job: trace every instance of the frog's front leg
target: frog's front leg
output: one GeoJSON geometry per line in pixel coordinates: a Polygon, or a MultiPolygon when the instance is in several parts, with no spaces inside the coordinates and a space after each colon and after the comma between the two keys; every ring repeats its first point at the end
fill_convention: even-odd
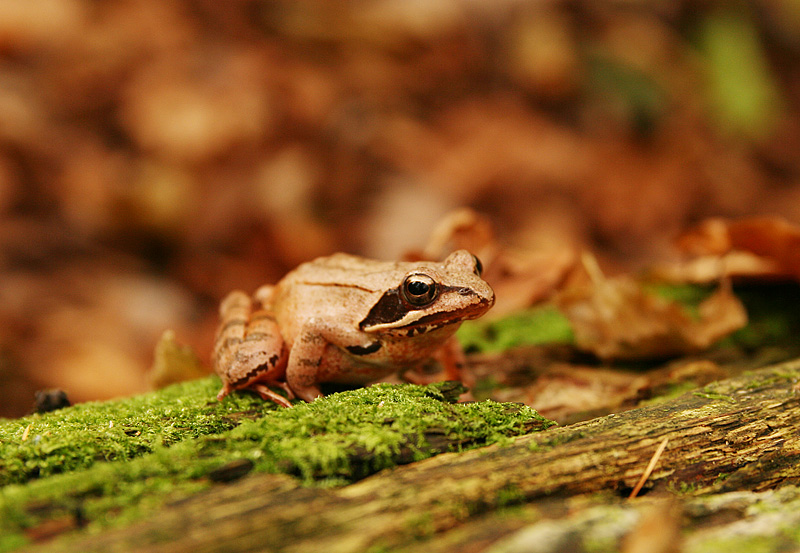
{"type": "Polygon", "coordinates": [[[299,397],[308,402],[323,396],[318,384],[319,372],[323,359],[324,354],[329,342],[324,336],[326,328],[322,322],[313,318],[306,321],[301,328],[291,348],[286,370],[286,381],[290,389],[299,397]]]}
{"type": "Polygon", "coordinates": [[[291,405],[286,398],[269,389],[268,385],[279,386],[286,391],[290,399],[294,397],[286,383],[282,382],[288,356],[275,319],[267,306],[268,290],[260,289],[254,300],[241,291],[231,292],[223,301],[220,306],[221,323],[218,331],[212,356],[215,370],[222,380],[223,386],[218,395],[219,400],[235,389],[252,389],[264,399],[269,399],[287,408],[291,405]]]}
{"type": "Polygon", "coordinates": [[[421,372],[417,366],[402,372],[402,378],[406,381],[415,384],[425,385],[444,380],[453,380],[462,382],[469,387],[468,383],[464,381],[464,376],[462,372],[465,362],[465,356],[460,343],[455,336],[452,336],[443,343],[441,347],[434,352],[433,357],[438,363],[443,370],[432,374],[421,372]]]}
{"type": "MultiPolygon", "coordinates": [[[[469,371],[463,371],[466,364],[466,357],[460,342],[456,336],[451,336],[448,340],[434,355],[438,362],[443,366],[445,379],[458,381],[465,385],[468,390],[474,389],[476,382],[474,374],[469,371]]],[[[461,395],[461,401],[470,401],[474,399],[470,390],[461,395]]]]}
{"type": "Polygon", "coordinates": [[[323,396],[319,386],[319,382],[338,381],[348,382],[355,374],[357,382],[362,380],[347,357],[336,344],[350,344],[343,348],[354,355],[366,355],[377,352],[381,347],[380,341],[365,341],[364,336],[357,332],[348,332],[340,327],[333,327],[323,319],[311,318],[303,323],[292,346],[286,370],[286,382],[297,396],[309,402],[323,396]]]}
{"type": "Polygon", "coordinates": [[[462,380],[462,371],[465,364],[465,357],[463,349],[459,341],[455,336],[451,336],[434,354],[435,359],[441,364],[444,370],[444,375],[447,380],[462,380]]]}

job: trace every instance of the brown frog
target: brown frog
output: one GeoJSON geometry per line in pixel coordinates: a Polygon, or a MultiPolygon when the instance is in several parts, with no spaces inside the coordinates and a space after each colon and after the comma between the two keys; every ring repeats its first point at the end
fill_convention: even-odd
{"type": "Polygon", "coordinates": [[[367,383],[418,365],[434,356],[440,361],[448,379],[458,379],[463,358],[459,344],[453,335],[463,321],[482,316],[494,303],[494,290],[480,277],[481,265],[477,258],[463,249],[450,254],[443,262],[394,262],[378,261],[340,253],[302,264],[274,285],[263,286],[251,297],[240,291],[231,292],[220,305],[221,323],[217,333],[213,355],[214,368],[224,382],[217,398],[222,399],[233,390],[249,389],[283,406],[291,406],[287,399],[268,387],[281,387],[290,399],[297,397],[309,402],[322,395],[318,385],[323,382],[367,383]]]}

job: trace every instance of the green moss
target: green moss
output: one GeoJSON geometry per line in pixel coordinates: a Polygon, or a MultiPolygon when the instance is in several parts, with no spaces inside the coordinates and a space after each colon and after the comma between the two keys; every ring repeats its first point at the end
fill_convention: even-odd
{"type": "Polygon", "coordinates": [[[640,406],[651,405],[656,405],[673,399],[697,387],[697,384],[691,381],[684,381],[682,382],[668,382],[663,386],[659,387],[656,389],[653,397],[640,401],[638,405],[640,406]]]}
{"type": "Polygon", "coordinates": [[[423,512],[409,515],[405,523],[405,525],[416,538],[424,538],[432,536],[435,532],[434,520],[432,514],[429,512],[423,512]]]}
{"type": "Polygon", "coordinates": [[[80,404],[67,409],[45,414],[36,414],[14,420],[0,419],[0,485],[24,482],[32,478],[38,478],[89,467],[97,461],[125,461],[152,452],[158,445],[170,445],[185,439],[220,433],[230,429],[236,425],[236,418],[248,410],[253,417],[276,410],[275,406],[251,395],[239,394],[230,397],[224,402],[217,402],[214,397],[220,384],[217,378],[207,378],[169,387],[161,391],[105,403],[96,402],[80,404]]]}
{"type": "Polygon", "coordinates": [[[673,480],[667,483],[667,490],[676,495],[691,495],[695,493],[698,489],[697,483],[691,483],[683,481],[677,481],[673,480]]]}
{"type": "Polygon", "coordinates": [[[39,466],[39,478],[20,469],[6,473],[27,484],[7,484],[0,492],[0,552],[19,546],[26,530],[33,532],[50,520],[74,520],[74,525],[88,521],[88,531],[125,524],[155,510],[167,500],[185,497],[212,485],[208,476],[229,462],[261,472],[282,472],[297,475],[304,483],[328,486],[348,483],[387,467],[428,457],[442,451],[475,447],[546,427],[553,424],[525,406],[489,402],[451,404],[451,384],[424,386],[382,384],[332,395],[309,404],[299,403],[290,409],[280,409],[247,394],[235,394],[218,403],[213,397],[220,382],[214,377],[193,383],[180,385],[152,394],[113,402],[88,404],[16,421],[3,421],[3,432],[14,440],[2,444],[14,467],[39,466]],[[121,428],[137,428],[138,436],[108,428],[108,421],[118,421],[121,428]],[[72,460],[55,475],[60,459],[72,460]],[[33,423],[25,442],[20,438],[26,427],[33,423]],[[135,438],[136,447],[124,445],[125,438],[135,438]],[[28,443],[37,435],[42,437],[33,448],[28,443]],[[40,426],[42,433],[34,434],[33,428],[40,426]],[[80,432],[80,420],[86,421],[80,432]]]}
{"type": "Polygon", "coordinates": [[[743,347],[752,349],[767,346],[779,346],[787,351],[788,356],[795,356],[800,350],[800,311],[786,307],[800,303],[800,286],[793,283],[784,284],[737,286],[734,291],[746,306],[749,320],[747,326],[734,333],[731,338],[732,342],[743,347]]]}
{"type": "Polygon", "coordinates": [[[467,351],[496,352],[519,346],[552,343],[572,343],[574,338],[571,328],[567,319],[554,306],[542,306],[515,314],[496,320],[481,320],[465,322],[458,331],[458,338],[467,351]]]}
{"type": "Polygon", "coordinates": [[[510,483],[508,485],[498,490],[495,504],[501,507],[513,505],[516,505],[524,501],[524,495],[517,485],[510,483]]]}
{"type": "Polygon", "coordinates": [[[784,112],[784,103],[777,81],[770,68],[770,61],[764,49],[755,17],[748,12],[747,3],[732,3],[728,9],[711,10],[702,20],[697,30],[699,50],[704,57],[708,88],[708,104],[722,130],[754,140],[765,138],[773,131],[784,112]]]}
{"type": "Polygon", "coordinates": [[[697,315],[697,307],[716,290],[716,286],[685,284],[660,284],[646,284],[645,289],[667,300],[678,302],[688,309],[690,313],[697,315]]]}
{"type": "Polygon", "coordinates": [[[715,401],[724,401],[730,403],[736,403],[736,400],[731,396],[713,392],[702,391],[693,391],[693,395],[707,399],[715,401]]]}
{"type": "Polygon", "coordinates": [[[716,485],[721,483],[725,481],[732,473],[727,473],[723,472],[718,474],[713,483],[713,485],[716,485]]]}
{"type": "Polygon", "coordinates": [[[744,374],[752,377],[748,382],[745,388],[748,390],[758,390],[767,388],[778,385],[782,385],[786,383],[793,383],[797,381],[798,375],[796,371],[784,371],[777,370],[771,371],[768,375],[755,373],[745,370],[744,374]]]}

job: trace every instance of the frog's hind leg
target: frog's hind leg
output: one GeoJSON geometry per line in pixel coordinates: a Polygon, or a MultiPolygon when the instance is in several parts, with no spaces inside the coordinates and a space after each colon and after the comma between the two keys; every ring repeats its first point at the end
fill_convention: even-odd
{"type": "Polygon", "coordinates": [[[289,400],[269,389],[268,385],[277,386],[286,391],[291,400],[294,395],[284,381],[285,371],[288,353],[272,313],[259,298],[255,302],[242,291],[233,291],[222,301],[220,308],[221,323],[218,331],[212,356],[215,370],[224,382],[217,399],[222,399],[232,391],[239,389],[250,389],[256,392],[265,400],[271,400],[283,406],[290,406],[289,400]]]}

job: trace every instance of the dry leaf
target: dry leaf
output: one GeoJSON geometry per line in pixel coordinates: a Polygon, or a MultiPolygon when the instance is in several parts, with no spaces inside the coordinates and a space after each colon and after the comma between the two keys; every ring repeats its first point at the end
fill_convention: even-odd
{"type": "Polygon", "coordinates": [[[149,374],[150,381],[157,390],[171,384],[205,376],[209,373],[202,365],[193,349],[189,346],[183,345],[178,342],[174,331],[166,330],[156,345],[153,365],[149,374]]]}
{"type": "Polygon", "coordinates": [[[588,280],[572,284],[556,297],[556,304],[570,320],[578,347],[591,352],[603,359],[630,359],[664,357],[701,351],[728,334],[744,326],[748,320],[742,303],[732,294],[729,283],[725,283],[713,294],[700,304],[697,318],[692,318],[681,305],[649,293],[629,276],[605,278],[593,258],[587,254],[583,259],[588,280]]]}
{"type": "MultiPolygon", "coordinates": [[[[606,370],[565,363],[554,363],[531,385],[524,389],[524,402],[533,407],[541,414],[562,424],[568,424],[574,421],[601,415],[620,410],[625,403],[632,405],[650,384],[650,377],[617,370],[606,370]]],[[[511,399],[503,397],[504,402],[511,399]]]]}
{"type": "Polygon", "coordinates": [[[685,283],[708,283],[718,281],[724,278],[753,278],[764,280],[786,277],[775,262],[747,252],[733,251],[723,255],[705,255],[689,260],[658,265],[650,272],[654,278],[668,282],[685,283]]]}
{"type": "Polygon", "coordinates": [[[800,279],[800,227],[779,217],[757,217],[731,221],[720,218],[708,219],[679,237],[676,242],[678,250],[696,257],[689,261],[658,269],[658,274],[673,280],[686,280],[695,282],[714,281],[724,276],[737,277],[749,277],[763,279],[785,278],[800,279]]]}

